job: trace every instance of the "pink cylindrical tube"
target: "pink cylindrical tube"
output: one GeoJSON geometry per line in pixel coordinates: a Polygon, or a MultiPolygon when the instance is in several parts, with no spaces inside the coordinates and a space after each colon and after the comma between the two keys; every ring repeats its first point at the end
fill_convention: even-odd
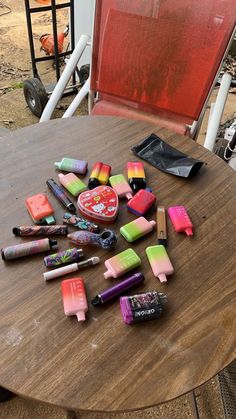
{"type": "Polygon", "coordinates": [[[12,246],[7,247],[2,249],[1,250],[2,259],[7,261],[26,256],[30,256],[34,254],[40,253],[48,250],[57,248],[57,242],[58,241],[46,238],[44,239],[38,240],[24,243],[12,246]]]}

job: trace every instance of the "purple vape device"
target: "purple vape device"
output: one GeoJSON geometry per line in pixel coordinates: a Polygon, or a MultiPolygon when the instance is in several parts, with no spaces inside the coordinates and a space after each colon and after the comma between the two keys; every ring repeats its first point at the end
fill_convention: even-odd
{"type": "Polygon", "coordinates": [[[120,297],[120,305],[123,319],[126,324],[131,324],[153,319],[157,318],[161,315],[163,311],[163,307],[167,302],[167,297],[165,294],[154,291],[148,291],[150,292],[139,293],[132,296],[128,296],[120,297]]]}
{"type": "Polygon", "coordinates": [[[100,293],[95,297],[93,298],[91,302],[94,306],[98,306],[103,304],[107,301],[112,299],[119,295],[123,292],[129,289],[137,284],[142,282],[145,279],[142,273],[137,273],[129,276],[121,282],[120,282],[114,286],[100,293]]]}

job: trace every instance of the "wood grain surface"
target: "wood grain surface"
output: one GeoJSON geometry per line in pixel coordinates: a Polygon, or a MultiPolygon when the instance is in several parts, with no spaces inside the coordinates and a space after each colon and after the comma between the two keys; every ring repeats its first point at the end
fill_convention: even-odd
{"type": "MultiPolygon", "coordinates": [[[[145,282],[130,292],[156,289],[168,294],[168,308],[160,319],[131,326],[125,325],[122,320],[118,300],[96,309],[90,305],[86,323],[78,323],[75,316],[68,318],[64,315],[60,287],[62,277],[45,284],[42,274],[45,270],[42,254],[5,263],[0,261],[0,306],[1,330],[0,385],[20,395],[76,410],[111,412],[140,409],[167,401],[185,393],[205,382],[235,358],[236,287],[235,244],[236,174],[219,158],[189,139],[141,122],[124,120],[113,117],[81,117],[53,121],[21,129],[1,141],[1,248],[28,240],[12,236],[12,226],[32,224],[24,204],[25,197],[41,192],[46,192],[55,209],[57,222],[61,223],[64,210],[46,186],[46,180],[51,177],[57,180],[57,172],[52,164],[64,157],[84,159],[89,162],[89,172],[85,178],[87,182],[93,162],[100,160],[111,165],[113,174],[125,172],[126,161],[137,159],[129,149],[153,132],[180,150],[205,162],[197,176],[190,181],[165,174],[145,163],[147,182],[155,194],[159,205],[169,206],[181,204],[186,206],[195,227],[195,233],[193,237],[175,233],[168,219],[168,252],[175,269],[167,284],[161,284],[153,275],[145,255],[145,247],[156,244],[156,231],[131,245],[142,259],[141,271],[145,274],[145,282]]],[[[85,256],[99,255],[102,263],[94,267],[63,277],[63,279],[79,276],[85,279],[88,301],[98,293],[118,281],[113,279],[105,280],[103,276],[105,259],[131,246],[120,235],[116,249],[109,253],[95,247],[85,248],[85,256]]],[[[118,219],[112,226],[118,234],[120,226],[134,219],[134,215],[127,212],[125,200],[120,203],[118,219]]],[[[66,238],[59,238],[59,249],[63,250],[71,246],[66,238]]],[[[156,219],[154,210],[148,214],[147,219],[156,219]]]]}

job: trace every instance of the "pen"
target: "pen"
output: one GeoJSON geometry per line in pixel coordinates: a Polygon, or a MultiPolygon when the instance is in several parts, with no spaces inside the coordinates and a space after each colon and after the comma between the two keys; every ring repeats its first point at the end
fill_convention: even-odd
{"type": "Polygon", "coordinates": [[[90,258],[81,262],[72,264],[50,271],[46,272],[43,274],[44,278],[45,281],[56,278],[57,277],[65,275],[69,273],[74,272],[83,268],[98,264],[100,262],[100,258],[98,257],[93,257],[91,258],[90,258]]]}
{"type": "Polygon", "coordinates": [[[50,189],[54,195],[68,210],[72,212],[76,212],[76,208],[72,201],[69,199],[63,190],[54,180],[55,179],[48,179],[46,182],[47,185],[50,189]]]}
{"type": "Polygon", "coordinates": [[[157,232],[158,244],[161,245],[167,246],[167,231],[166,218],[165,207],[163,206],[158,206],[157,209],[157,232]]]}

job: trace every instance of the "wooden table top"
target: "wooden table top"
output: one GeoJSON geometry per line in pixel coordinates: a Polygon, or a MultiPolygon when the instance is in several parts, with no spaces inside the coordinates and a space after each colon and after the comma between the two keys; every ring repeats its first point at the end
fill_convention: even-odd
{"type": "MultiPolygon", "coordinates": [[[[109,253],[95,247],[84,250],[88,257],[96,255],[102,259],[99,265],[45,283],[43,279],[44,266],[42,254],[5,263],[1,261],[0,292],[1,332],[0,385],[20,395],[72,409],[99,411],[125,411],[153,406],[184,394],[205,382],[226,366],[235,358],[236,338],[235,328],[236,310],[235,218],[236,198],[236,174],[222,160],[191,140],[174,134],[167,130],[141,122],[130,121],[112,117],[82,117],[55,120],[25,128],[13,133],[1,142],[1,247],[23,242],[22,238],[12,236],[12,226],[32,224],[24,204],[25,197],[41,192],[46,192],[56,211],[57,222],[61,223],[64,209],[47,188],[45,182],[50,176],[57,180],[57,172],[52,164],[64,157],[84,159],[89,162],[88,180],[92,165],[96,161],[101,160],[111,165],[113,174],[124,172],[127,160],[138,160],[129,149],[153,132],[180,150],[205,162],[199,173],[191,181],[165,174],[145,163],[146,176],[148,184],[156,195],[158,204],[168,207],[174,205],[185,205],[195,226],[195,233],[193,237],[175,233],[168,219],[168,252],[175,269],[167,284],[161,284],[153,275],[145,255],[145,248],[157,242],[156,231],[131,245],[142,259],[141,270],[146,278],[144,283],[128,293],[155,289],[166,293],[168,297],[168,308],[163,316],[156,320],[129,326],[123,323],[118,300],[98,308],[90,306],[86,322],[78,323],[75,316],[69,318],[64,315],[60,287],[61,279],[81,276],[85,279],[88,302],[99,292],[114,284],[117,279],[104,280],[104,260],[131,246],[120,235],[116,249],[109,253]]],[[[118,234],[120,226],[134,219],[134,215],[127,212],[125,201],[121,202],[117,221],[112,225],[118,234]]],[[[59,240],[59,250],[72,246],[65,237],[59,240]]],[[[156,219],[155,210],[149,214],[148,219],[156,219]]]]}

